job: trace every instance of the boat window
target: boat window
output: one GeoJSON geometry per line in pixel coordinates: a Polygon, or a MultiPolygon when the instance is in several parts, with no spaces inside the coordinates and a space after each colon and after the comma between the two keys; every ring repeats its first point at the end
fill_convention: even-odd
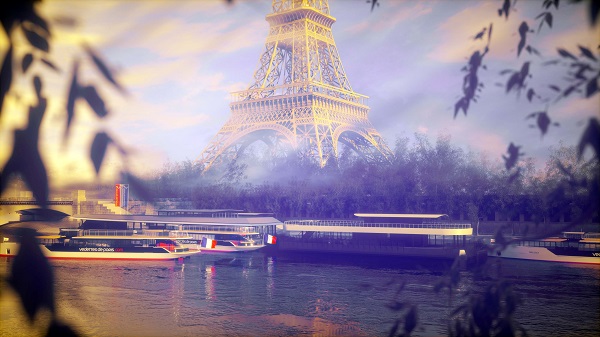
{"type": "Polygon", "coordinates": [[[216,234],[215,236],[215,240],[234,240],[243,241],[245,240],[243,236],[234,234],[216,234]]]}

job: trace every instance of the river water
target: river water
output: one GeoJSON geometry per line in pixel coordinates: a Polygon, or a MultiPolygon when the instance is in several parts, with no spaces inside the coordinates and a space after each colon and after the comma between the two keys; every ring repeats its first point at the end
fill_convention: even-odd
{"type": "MultiPolygon", "coordinates": [[[[447,335],[448,317],[467,292],[480,290],[499,275],[510,282],[522,300],[515,317],[531,336],[597,335],[600,330],[600,267],[498,259],[488,259],[488,272],[481,273],[466,269],[460,272],[460,282],[451,302],[448,292],[437,293],[432,289],[439,282],[447,279],[447,267],[443,262],[355,256],[281,255],[274,256],[256,252],[234,256],[214,254],[199,255],[183,261],[153,262],[66,260],[53,260],[59,317],[86,336],[387,336],[398,314],[386,307],[394,298],[398,284],[404,282],[405,286],[398,298],[402,302],[418,306],[417,336],[447,335]]],[[[3,283],[0,301],[0,336],[40,334],[40,323],[32,330],[22,316],[15,295],[3,283]]],[[[10,260],[3,257],[0,261],[0,270],[4,277],[8,272],[10,260]]]]}

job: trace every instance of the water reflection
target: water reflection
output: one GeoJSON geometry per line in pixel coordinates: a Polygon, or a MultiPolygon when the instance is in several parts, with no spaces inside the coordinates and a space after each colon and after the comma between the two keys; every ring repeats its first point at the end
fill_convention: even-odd
{"type": "Polygon", "coordinates": [[[268,256],[265,258],[266,262],[266,287],[267,295],[268,299],[272,299],[275,286],[274,276],[275,262],[275,258],[271,256],[268,256]]]}
{"type": "Polygon", "coordinates": [[[215,301],[217,300],[216,293],[216,267],[213,265],[209,265],[205,267],[205,277],[204,275],[205,282],[205,286],[206,292],[205,290],[206,299],[210,301],[215,301]]]}
{"type": "MultiPolygon", "coordinates": [[[[395,299],[397,286],[402,282],[405,286],[396,299],[419,306],[419,335],[447,335],[447,318],[459,303],[449,301],[448,293],[436,294],[432,288],[447,277],[445,267],[432,262],[387,260],[373,257],[270,256],[259,253],[231,256],[204,254],[181,262],[83,261],[54,261],[59,314],[84,334],[97,336],[132,335],[193,336],[201,335],[218,336],[238,335],[276,336],[360,336],[387,335],[397,316],[385,306],[395,299]]],[[[461,281],[454,298],[464,298],[464,294],[482,289],[500,273],[511,282],[525,301],[515,314],[531,335],[564,334],[580,333],[592,335],[600,322],[599,268],[578,268],[562,265],[504,260],[500,266],[494,265],[488,270],[478,274],[468,270],[461,272],[461,281]]],[[[3,327],[18,321],[11,320],[1,321],[3,327]]],[[[0,270],[8,267],[7,261],[0,261],[0,270]]]]}

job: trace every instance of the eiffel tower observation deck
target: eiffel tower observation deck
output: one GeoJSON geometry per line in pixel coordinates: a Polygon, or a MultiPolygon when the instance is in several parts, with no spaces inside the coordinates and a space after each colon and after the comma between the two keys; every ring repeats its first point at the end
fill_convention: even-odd
{"type": "Polygon", "coordinates": [[[341,144],[348,146],[369,161],[384,161],[390,158],[391,152],[380,135],[368,119],[367,96],[354,92],[346,75],[330,28],[336,20],[330,15],[328,0],[272,0],[273,13],[267,15],[266,19],[270,25],[268,37],[251,85],[247,90],[232,93],[231,114],[229,119],[196,160],[203,164],[205,171],[215,164],[237,159],[252,142],[263,141],[275,155],[292,149],[304,157],[308,157],[323,167],[331,160],[337,160],[341,144]]]}

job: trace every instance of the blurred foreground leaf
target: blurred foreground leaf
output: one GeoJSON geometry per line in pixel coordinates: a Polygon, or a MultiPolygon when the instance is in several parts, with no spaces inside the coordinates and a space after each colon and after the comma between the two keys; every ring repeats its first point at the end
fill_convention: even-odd
{"type": "Polygon", "coordinates": [[[15,290],[19,296],[26,313],[31,323],[40,309],[45,307],[53,313],[55,309],[53,287],[53,273],[47,259],[43,254],[36,239],[36,231],[28,228],[24,228],[20,230],[21,238],[19,250],[12,263],[9,283],[15,290]]]}

